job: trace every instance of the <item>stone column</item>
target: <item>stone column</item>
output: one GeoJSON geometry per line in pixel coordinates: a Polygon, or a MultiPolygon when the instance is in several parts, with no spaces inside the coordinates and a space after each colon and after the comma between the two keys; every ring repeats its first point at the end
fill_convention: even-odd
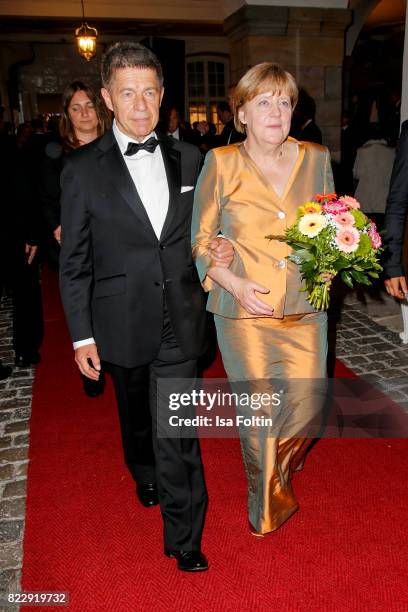
{"type": "Polygon", "coordinates": [[[351,11],[343,9],[298,8],[254,6],[245,5],[224,20],[224,29],[230,41],[231,73],[231,81],[236,82],[248,68],[262,61],[276,61],[295,76],[300,87],[304,88],[316,100],[317,110],[316,120],[323,133],[323,140],[333,154],[340,150],[340,121],[341,115],[342,65],[344,54],[344,33],[351,20],[351,11]]]}
{"type": "Polygon", "coordinates": [[[401,122],[405,121],[408,117],[408,0],[406,6],[405,31],[404,43],[403,62],[402,87],[401,98],[401,122]]]}
{"type": "MultiPolygon", "coordinates": [[[[401,97],[401,123],[407,119],[408,119],[408,39],[407,35],[408,31],[408,1],[406,7],[405,32],[404,42],[403,63],[401,97]]],[[[401,310],[403,325],[403,330],[399,335],[404,344],[408,344],[408,302],[406,299],[401,302],[401,310]]],[[[405,231],[406,229],[403,253],[403,259],[406,268],[407,240],[407,223],[406,225],[405,231]]]]}

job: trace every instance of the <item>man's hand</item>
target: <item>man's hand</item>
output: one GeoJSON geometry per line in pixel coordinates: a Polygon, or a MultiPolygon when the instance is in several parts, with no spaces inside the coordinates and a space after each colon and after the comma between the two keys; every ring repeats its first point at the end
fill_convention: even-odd
{"type": "Polygon", "coordinates": [[[217,237],[211,242],[210,247],[211,251],[210,252],[213,262],[215,266],[220,267],[229,268],[233,260],[235,251],[232,245],[228,240],[221,237],[217,237]]]}
{"type": "Polygon", "coordinates": [[[207,121],[200,121],[199,123],[198,121],[197,129],[200,133],[203,136],[209,132],[209,125],[207,121]]]}
{"type": "Polygon", "coordinates": [[[395,277],[385,280],[385,286],[387,293],[396,298],[401,300],[405,298],[407,293],[408,293],[408,289],[405,276],[398,276],[400,277],[395,277]]]}
{"type": "Polygon", "coordinates": [[[60,244],[61,244],[61,225],[58,225],[53,232],[53,235],[56,241],[60,244]]]}
{"type": "Polygon", "coordinates": [[[25,245],[25,253],[27,256],[27,262],[30,266],[37,252],[38,248],[38,246],[31,245],[27,243],[25,245]]]}
{"type": "Polygon", "coordinates": [[[75,350],[75,361],[81,373],[87,377],[93,380],[99,380],[100,373],[101,367],[97,349],[96,344],[92,343],[92,344],[85,345],[80,347],[75,350]],[[88,362],[89,359],[94,367],[92,367],[88,362]]]}

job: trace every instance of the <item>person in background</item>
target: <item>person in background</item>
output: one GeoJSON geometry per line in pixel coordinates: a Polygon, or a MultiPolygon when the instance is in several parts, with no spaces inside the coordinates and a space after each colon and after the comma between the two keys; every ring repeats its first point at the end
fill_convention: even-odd
{"type": "Polygon", "coordinates": [[[306,91],[301,89],[299,92],[299,99],[293,114],[293,121],[291,133],[294,137],[300,141],[313,142],[318,144],[322,144],[322,134],[315,121],[316,109],[316,104],[314,100],[306,91]]]}
{"type": "Polygon", "coordinates": [[[356,199],[360,202],[362,210],[376,223],[378,229],[382,230],[384,226],[384,220],[386,205],[392,170],[395,158],[395,149],[389,146],[382,129],[378,124],[371,124],[368,129],[366,142],[358,149],[353,170],[353,175],[357,183],[355,194],[356,199]]]}
{"type": "Polygon", "coordinates": [[[336,182],[336,190],[338,194],[347,194],[351,195],[354,193],[353,170],[358,145],[357,140],[357,136],[352,121],[352,115],[350,111],[345,111],[342,113],[341,124],[341,157],[338,175],[336,182]]]}
{"type": "Polygon", "coordinates": [[[197,137],[191,128],[183,127],[181,123],[179,111],[175,107],[171,107],[164,112],[164,132],[169,136],[181,141],[187,142],[193,144],[197,146],[197,137]]]}
{"type": "MultiPolygon", "coordinates": [[[[4,107],[0,105],[0,163],[3,164],[3,160],[7,159],[12,140],[8,133],[3,117],[4,113],[4,107]]],[[[3,365],[0,360],[0,380],[4,380],[12,374],[12,368],[7,365],[3,365]]],[[[1,262],[0,263],[0,294],[6,289],[5,285],[6,279],[1,262]]],[[[1,260],[3,257],[2,248],[0,243],[0,250],[1,260]]],[[[4,218],[2,218],[0,228],[4,225],[4,218]]],[[[0,240],[3,238],[1,228],[0,230],[0,240]]],[[[6,179],[4,174],[4,178],[2,175],[2,184],[6,179]]],[[[2,202],[2,208],[5,203],[2,202]]]]}
{"type": "MultiPolygon", "coordinates": [[[[99,136],[103,135],[111,124],[111,118],[103,100],[91,86],[81,81],[74,81],[67,86],[63,93],[62,100],[62,114],[59,127],[60,141],[50,142],[45,149],[45,157],[42,172],[40,194],[43,210],[49,229],[53,236],[58,260],[59,256],[59,246],[61,242],[61,196],[60,177],[65,160],[71,152],[93,141],[99,136]]],[[[104,383],[103,373],[97,382],[83,376],[84,391],[90,397],[95,397],[103,393],[104,383]]]]}
{"type": "Polygon", "coordinates": [[[408,295],[408,288],[402,259],[408,208],[408,120],[402,123],[399,143],[392,171],[385,213],[384,232],[384,260],[383,265],[385,276],[385,288],[390,295],[400,300],[406,299],[408,295]]]}
{"type": "Polygon", "coordinates": [[[201,120],[193,124],[196,139],[195,144],[200,150],[204,155],[211,149],[217,146],[218,138],[216,134],[216,126],[206,120],[201,120]]]}
{"type": "Polygon", "coordinates": [[[0,167],[4,177],[2,183],[0,237],[0,297],[5,289],[11,290],[13,309],[13,346],[15,354],[15,366],[26,368],[39,363],[41,357],[39,351],[43,338],[43,316],[37,251],[39,239],[40,213],[37,203],[31,168],[32,159],[27,150],[27,143],[30,137],[30,127],[23,123],[18,129],[15,141],[10,141],[6,147],[1,147],[0,156],[0,167]]]}
{"type": "Polygon", "coordinates": [[[61,234],[60,176],[66,155],[83,145],[91,142],[101,135],[110,127],[111,121],[110,116],[102,99],[91,86],[81,81],[74,81],[67,86],[62,95],[62,114],[59,127],[60,137],[60,142],[54,142],[48,143],[45,149],[45,162],[43,167],[41,196],[44,214],[55,240],[60,244],[61,234]]]}
{"type": "Polygon", "coordinates": [[[219,137],[219,146],[222,146],[235,143],[240,142],[245,139],[245,135],[237,131],[234,125],[234,116],[232,111],[228,102],[219,102],[217,105],[217,112],[219,119],[224,125],[224,127],[219,137]]]}
{"type": "Polygon", "coordinates": [[[385,130],[387,134],[391,146],[397,146],[400,131],[401,115],[401,91],[399,87],[394,87],[391,91],[390,96],[387,116],[385,118],[385,130]]]}

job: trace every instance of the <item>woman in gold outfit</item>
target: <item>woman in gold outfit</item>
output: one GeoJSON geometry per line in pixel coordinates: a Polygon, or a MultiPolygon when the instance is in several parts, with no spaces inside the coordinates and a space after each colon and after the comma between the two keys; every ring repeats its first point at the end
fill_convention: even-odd
{"type": "Polygon", "coordinates": [[[277,422],[267,434],[263,428],[254,426],[240,432],[242,453],[248,481],[249,522],[254,535],[262,535],[275,530],[298,509],[291,483],[292,472],[301,467],[311,440],[304,433],[323,404],[308,383],[326,378],[327,334],[327,313],[315,311],[305,298],[298,267],[286,259],[291,249],[283,242],[265,239],[266,235],[280,235],[295,221],[297,208],[318,194],[334,191],[329,152],[324,146],[294,140],[288,135],[298,92],[294,78],[277,64],[265,62],[250,69],[241,79],[236,89],[235,127],[246,134],[246,141],[209,151],[196,190],[192,229],[193,253],[203,286],[209,293],[208,310],[214,313],[217,335],[224,365],[230,381],[247,381],[251,389],[274,389],[272,379],[297,380],[292,389],[286,414],[269,412],[277,422]],[[236,251],[230,268],[212,267],[209,244],[220,232],[231,241],[236,251]]]}

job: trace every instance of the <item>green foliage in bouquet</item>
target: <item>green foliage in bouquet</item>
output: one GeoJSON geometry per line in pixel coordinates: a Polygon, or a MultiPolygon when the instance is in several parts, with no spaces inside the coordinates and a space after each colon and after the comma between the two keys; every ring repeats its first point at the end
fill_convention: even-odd
{"type": "Polygon", "coordinates": [[[330,290],[333,278],[339,274],[342,281],[351,288],[357,283],[371,285],[373,279],[377,279],[382,269],[379,260],[381,250],[381,238],[374,223],[361,211],[358,201],[349,196],[337,197],[337,194],[317,195],[314,200],[298,208],[296,222],[286,229],[284,236],[272,235],[265,236],[270,240],[279,240],[289,245],[293,249],[288,259],[300,266],[300,270],[305,286],[302,290],[307,292],[307,300],[318,310],[328,309],[330,298],[330,290]]]}

